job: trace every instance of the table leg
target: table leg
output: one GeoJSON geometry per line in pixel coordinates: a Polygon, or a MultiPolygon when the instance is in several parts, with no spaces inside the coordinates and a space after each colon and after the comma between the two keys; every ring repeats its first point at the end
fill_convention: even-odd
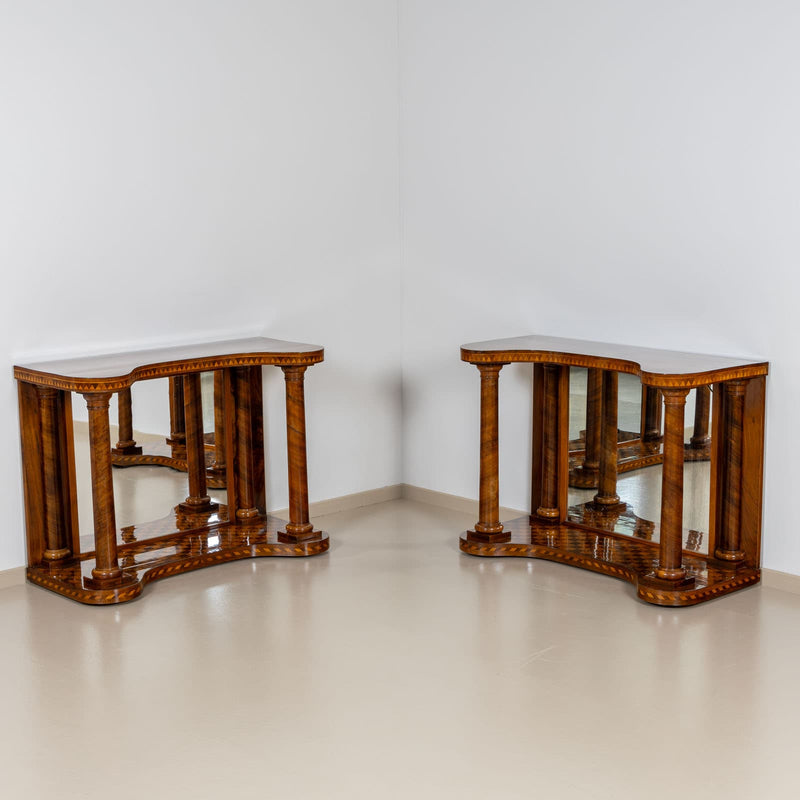
{"type": "Polygon", "coordinates": [[[37,391],[41,421],[45,512],[45,549],[43,555],[44,561],[57,562],[70,556],[71,552],[68,545],[67,522],[63,505],[63,498],[61,460],[59,451],[58,412],[59,392],[55,389],[38,386],[37,391]]]}
{"type": "Polygon", "coordinates": [[[173,458],[180,459],[185,458],[185,445],[186,441],[185,428],[185,407],[182,375],[169,378],[170,429],[170,436],[166,439],[171,448],[173,458]]]}
{"type": "Polygon", "coordinates": [[[689,389],[677,388],[666,388],[662,390],[665,406],[663,459],[659,559],[658,566],[655,572],[658,578],[669,581],[681,581],[687,576],[682,563],[684,446],[684,416],[686,397],[689,389]]]}
{"type": "Polygon", "coordinates": [[[722,383],[724,393],[722,438],[724,443],[724,475],[722,487],[721,526],[716,549],[714,554],[716,558],[735,565],[744,562],[745,554],[741,548],[742,465],[743,460],[744,408],[745,394],[748,380],[733,380],[722,383]]]}
{"type": "Polygon", "coordinates": [[[618,509],[621,504],[620,499],[616,491],[617,477],[618,443],[618,374],[610,370],[604,370],[602,380],[602,419],[601,442],[598,489],[593,501],[597,507],[609,509],[618,509]]]}
{"type": "Polygon", "coordinates": [[[710,390],[708,386],[700,386],[695,391],[695,414],[693,434],[690,440],[690,445],[692,449],[701,450],[707,447],[710,442],[709,429],[710,403],[710,390]]]}
{"type": "Polygon", "coordinates": [[[541,498],[540,505],[534,510],[537,516],[552,520],[558,519],[560,515],[558,494],[559,444],[559,428],[558,424],[559,404],[559,385],[562,366],[544,363],[542,373],[544,385],[543,395],[542,445],[541,498]]]}
{"type": "Polygon", "coordinates": [[[110,433],[108,412],[111,393],[107,392],[85,393],[89,417],[89,435],[91,466],[95,547],[95,566],[92,571],[92,586],[99,588],[117,583],[122,577],[122,571],[119,566],[117,555],[116,528],[111,459],[110,433]]]}
{"type": "Polygon", "coordinates": [[[644,443],[654,443],[662,441],[661,427],[662,423],[662,404],[661,395],[659,389],[649,386],[644,386],[642,393],[641,438],[644,443]]]}
{"type": "Polygon", "coordinates": [[[499,448],[498,441],[499,425],[498,402],[498,380],[502,364],[478,364],[481,380],[481,408],[479,515],[473,531],[467,531],[467,539],[471,541],[494,542],[510,541],[510,534],[504,531],[503,526],[499,519],[499,448]]]}
{"type": "Polygon", "coordinates": [[[130,387],[126,387],[118,391],[118,405],[119,439],[112,451],[116,455],[142,455],[142,448],[138,446],[133,438],[132,403],[131,391],[130,387]]]}
{"type": "Polygon", "coordinates": [[[281,367],[285,375],[289,502],[289,521],[285,527],[285,532],[280,532],[280,539],[288,541],[301,541],[318,535],[309,519],[307,476],[307,463],[304,394],[304,380],[305,366],[281,367]]]}
{"type": "Polygon", "coordinates": [[[589,368],[587,377],[586,412],[586,423],[585,456],[581,468],[582,472],[594,476],[598,476],[600,459],[602,426],[601,427],[602,399],[602,370],[597,368],[589,368]]]}
{"type": "Polygon", "coordinates": [[[251,372],[249,367],[237,367],[232,369],[235,395],[235,408],[236,454],[235,459],[236,495],[237,499],[236,518],[245,521],[258,517],[259,511],[256,502],[256,485],[252,410],[253,398],[251,372]]]}
{"type": "Polygon", "coordinates": [[[201,382],[200,373],[191,373],[183,376],[183,390],[185,414],[186,448],[189,495],[184,502],[179,504],[180,509],[188,513],[209,513],[217,509],[217,504],[212,502],[207,493],[206,478],[205,455],[202,409],[201,382]]]}
{"type": "Polygon", "coordinates": [[[216,476],[224,477],[226,473],[226,443],[224,413],[224,374],[222,370],[215,370],[214,375],[214,418],[215,424],[214,447],[214,461],[209,468],[209,472],[216,476]]]}

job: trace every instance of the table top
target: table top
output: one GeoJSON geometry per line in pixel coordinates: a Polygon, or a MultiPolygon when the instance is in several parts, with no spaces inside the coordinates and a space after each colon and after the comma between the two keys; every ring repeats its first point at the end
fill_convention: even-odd
{"type": "Polygon", "coordinates": [[[324,349],[320,346],[260,337],[200,343],[137,351],[104,354],[14,366],[14,377],[19,380],[69,391],[85,392],[96,391],[115,391],[129,386],[136,381],[237,366],[275,365],[282,366],[316,364],[324,359],[324,349]]]}
{"type": "Polygon", "coordinates": [[[461,359],[473,364],[489,363],[499,364],[517,362],[549,363],[573,366],[600,368],[639,375],[643,384],[664,387],[692,387],[706,385],[720,381],[749,378],[768,374],[768,362],[724,356],[680,352],[556,337],[531,335],[466,344],[461,347],[461,359]]]}

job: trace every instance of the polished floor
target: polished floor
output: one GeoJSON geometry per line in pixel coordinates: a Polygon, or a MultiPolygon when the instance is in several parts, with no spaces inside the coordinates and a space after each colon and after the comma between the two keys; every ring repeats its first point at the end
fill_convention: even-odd
{"type": "Polygon", "coordinates": [[[663,610],[637,601],[629,584],[561,565],[526,559],[483,560],[458,553],[458,532],[475,521],[467,515],[400,500],[319,518],[334,541],[330,553],[307,560],[267,559],[219,566],[152,584],[138,601],[119,607],[88,608],[29,585],[0,590],[1,781],[8,798],[300,798],[652,798],[796,798],[796,757],[800,727],[800,596],[758,587],[695,608],[663,610]]]}

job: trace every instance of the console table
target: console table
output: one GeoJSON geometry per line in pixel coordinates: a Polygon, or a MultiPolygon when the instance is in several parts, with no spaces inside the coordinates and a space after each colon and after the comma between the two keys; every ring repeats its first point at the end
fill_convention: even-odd
{"type": "Polygon", "coordinates": [[[693,605],[754,584],[760,580],[760,556],[765,389],[768,364],[734,358],[683,353],[542,336],[527,336],[463,345],[460,358],[477,366],[481,380],[480,495],[478,522],[460,540],[461,551],[478,556],[517,556],[541,558],[569,564],[631,581],[641,599],[661,606],[693,605]],[[660,521],[639,520],[616,494],[618,460],[617,387],[619,372],[638,375],[649,398],[663,399],[664,418],[660,521]],[[498,379],[503,366],[517,361],[534,364],[531,514],[503,524],[499,517],[498,434],[498,379]],[[710,513],[707,557],[683,548],[684,409],[689,389],[710,386],[713,399],[710,450],[710,513]],[[597,493],[592,501],[573,508],[568,507],[569,459],[568,402],[570,365],[600,370],[601,422],[597,493]],[[620,532],[646,529],[649,536],[641,538],[620,532]]]}
{"type": "Polygon", "coordinates": [[[27,578],[34,583],[78,601],[91,604],[113,604],[135,599],[149,581],[228,561],[259,556],[310,556],[329,549],[328,536],[309,522],[304,399],[304,374],[307,367],[323,361],[323,347],[264,338],[253,338],[15,366],[13,371],[18,383],[28,558],[27,578]],[[133,382],[163,377],[180,378],[182,386],[189,495],[162,520],[116,529],[108,407],[113,393],[128,394],[133,382]],[[261,365],[276,365],[284,371],[286,391],[289,503],[288,523],[266,513],[261,365]],[[214,503],[207,494],[205,448],[201,408],[200,373],[214,370],[220,375],[220,429],[225,441],[227,504],[214,503]],[[82,553],[78,529],[71,399],[72,391],[83,395],[88,406],[95,549],[82,553]]]}

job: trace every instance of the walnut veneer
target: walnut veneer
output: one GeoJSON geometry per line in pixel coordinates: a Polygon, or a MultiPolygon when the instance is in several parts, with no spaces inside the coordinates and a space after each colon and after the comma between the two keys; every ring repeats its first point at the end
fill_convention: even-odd
{"type": "MultiPolygon", "coordinates": [[[[481,378],[480,496],[479,521],[461,537],[461,551],[477,556],[522,556],[549,559],[626,579],[636,585],[639,598],[658,605],[677,606],[693,605],[759,582],[765,395],[767,363],[726,357],[701,355],[540,336],[527,336],[463,345],[461,359],[478,367],[481,378]],[[503,523],[499,519],[498,389],[501,367],[514,361],[534,364],[532,492],[531,515],[503,523]],[[617,420],[617,372],[639,375],[643,386],[643,422],[639,444],[658,443],[662,475],[661,517],[658,522],[637,519],[620,499],[616,491],[620,447],[617,420]],[[709,547],[707,558],[683,549],[683,474],[686,451],[683,440],[685,401],[691,388],[697,391],[695,426],[691,443],[699,452],[706,448],[711,460],[709,547]],[[589,368],[587,405],[600,424],[585,436],[589,470],[596,470],[597,493],[591,503],[568,509],[567,491],[570,478],[570,451],[568,429],[569,366],[589,368]],[[620,535],[616,524],[621,517],[632,528],[633,536],[620,535]],[[708,432],[709,389],[713,390],[712,432],[708,432]],[[662,402],[664,419],[663,444],[661,430],[662,402]]],[[[691,531],[688,541],[696,540],[699,532],[691,531]]]]}
{"type": "Polygon", "coordinates": [[[328,536],[309,522],[303,381],[306,368],[323,360],[322,347],[264,338],[254,338],[15,366],[14,375],[18,379],[28,558],[27,576],[32,582],[89,605],[119,603],[138,597],[147,582],[201,567],[254,556],[307,556],[328,550],[328,536]],[[117,529],[113,497],[112,456],[138,456],[132,436],[130,385],[136,381],[162,377],[171,378],[171,445],[182,448],[188,479],[188,496],[161,521],[117,529]],[[261,365],[280,366],[286,379],[289,498],[289,520],[285,522],[266,514],[261,365]],[[82,553],[78,528],[71,404],[73,391],[83,395],[88,407],[95,549],[82,553]],[[214,503],[207,494],[209,476],[200,393],[200,372],[215,370],[215,447],[212,465],[227,485],[227,504],[214,503]],[[112,449],[109,428],[109,404],[113,393],[119,394],[120,440],[112,449]]]}

